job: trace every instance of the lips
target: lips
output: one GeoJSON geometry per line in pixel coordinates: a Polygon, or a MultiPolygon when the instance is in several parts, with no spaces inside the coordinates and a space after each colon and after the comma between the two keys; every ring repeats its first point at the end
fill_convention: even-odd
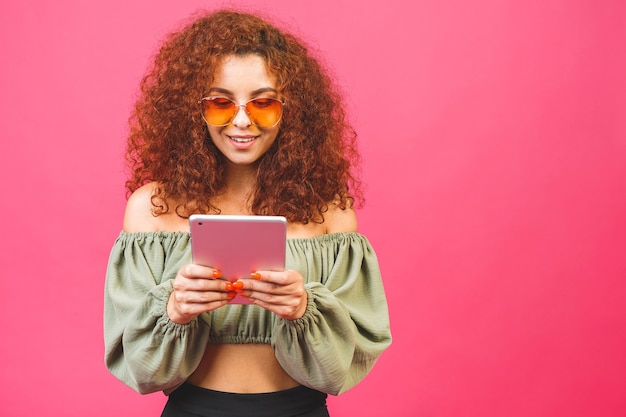
{"type": "Polygon", "coordinates": [[[247,143],[252,141],[256,138],[232,138],[230,139],[238,143],[247,143]]]}
{"type": "Polygon", "coordinates": [[[233,141],[237,143],[241,143],[242,144],[251,142],[255,140],[256,138],[256,136],[247,136],[243,137],[233,136],[228,137],[233,141]]]}

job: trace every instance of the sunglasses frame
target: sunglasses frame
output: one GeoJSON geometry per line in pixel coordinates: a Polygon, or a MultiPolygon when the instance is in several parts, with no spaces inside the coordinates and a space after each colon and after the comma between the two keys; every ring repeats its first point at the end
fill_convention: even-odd
{"type": "Polygon", "coordinates": [[[227,123],[221,124],[213,124],[206,120],[204,106],[203,107],[201,113],[204,121],[211,126],[220,127],[226,126],[230,124],[238,114],[239,110],[242,109],[245,111],[246,115],[252,124],[258,127],[268,128],[275,127],[280,121],[282,119],[285,102],[277,98],[271,97],[257,97],[249,100],[242,104],[238,104],[233,100],[225,96],[206,96],[208,97],[203,97],[199,100],[199,104],[204,105],[204,101],[212,101],[216,99],[225,99],[231,102],[235,106],[235,110],[232,116],[227,123]],[[280,115],[275,123],[270,126],[262,126],[255,123],[246,107],[250,103],[257,100],[271,100],[280,103],[281,107],[280,115]]]}

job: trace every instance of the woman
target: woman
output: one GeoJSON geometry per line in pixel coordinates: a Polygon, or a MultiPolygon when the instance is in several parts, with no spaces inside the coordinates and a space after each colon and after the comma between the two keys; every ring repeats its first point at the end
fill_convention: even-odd
{"type": "Polygon", "coordinates": [[[360,187],[350,168],[359,159],[354,146],[355,136],[345,120],[340,98],[317,61],[311,57],[302,42],[257,17],[239,12],[222,11],[201,16],[165,41],[143,83],[133,115],[127,153],[133,174],[127,184],[130,193],[121,233],[113,247],[108,266],[105,293],[105,319],[106,365],[116,377],[142,394],[162,390],[170,396],[162,416],[206,415],[287,416],[327,416],[326,396],[339,394],[359,384],[391,341],[386,302],[376,257],[366,238],[358,233],[353,206],[360,187]],[[191,263],[188,217],[194,213],[261,215],[281,215],[287,217],[287,266],[284,272],[258,271],[232,285],[220,278],[220,271],[191,263]],[[249,299],[251,305],[229,304],[236,290],[249,299]]]}

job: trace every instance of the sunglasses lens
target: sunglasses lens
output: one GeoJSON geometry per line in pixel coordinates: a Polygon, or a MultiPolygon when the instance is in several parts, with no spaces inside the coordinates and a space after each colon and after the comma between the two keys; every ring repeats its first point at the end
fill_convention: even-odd
{"type": "MultiPolygon", "coordinates": [[[[250,101],[245,105],[245,110],[252,123],[260,127],[271,127],[276,125],[282,116],[282,102],[276,99],[268,98],[258,98],[250,101]]],[[[202,99],[203,107],[203,116],[207,123],[214,126],[224,126],[231,123],[236,114],[237,106],[231,99],[224,97],[211,97],[202,99]]]]}
{"type": "Polygon", "coordinates": [[[246,110],[249,115],[252,122],[256,125],[262,127],[271,127],[277,124],[282,115],[282,104],[279,100],[268,98],[259,98],[250,101],[246,105],[246,110]]]}
{"type": "Polygon", "coordinates": [[[232,119],[235,113],[236,108],[235,103],[228,99],[223,97],[214,97],[216,98],[203,99],[203,103],[204,107],[203,112],[205,120],[211,125],[220,126],[228,124],[232,119]]]}

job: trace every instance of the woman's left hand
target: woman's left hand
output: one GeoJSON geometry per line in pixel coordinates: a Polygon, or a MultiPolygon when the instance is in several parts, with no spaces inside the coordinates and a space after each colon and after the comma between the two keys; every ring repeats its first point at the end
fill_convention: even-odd
{"type": "Polygon", "coordinates": [[[280,317],[285,319],[294,320],[302,317],[306,309],[307,303],[307,293],[304,287],[304,280],[300,272],[293,270],[285,271],[258,271],[252,274],[250,279],[242,279],[238,281],[243,282],[243,291],[241,294],[249,299],[252,303],[271,311],[280,317]]]}

